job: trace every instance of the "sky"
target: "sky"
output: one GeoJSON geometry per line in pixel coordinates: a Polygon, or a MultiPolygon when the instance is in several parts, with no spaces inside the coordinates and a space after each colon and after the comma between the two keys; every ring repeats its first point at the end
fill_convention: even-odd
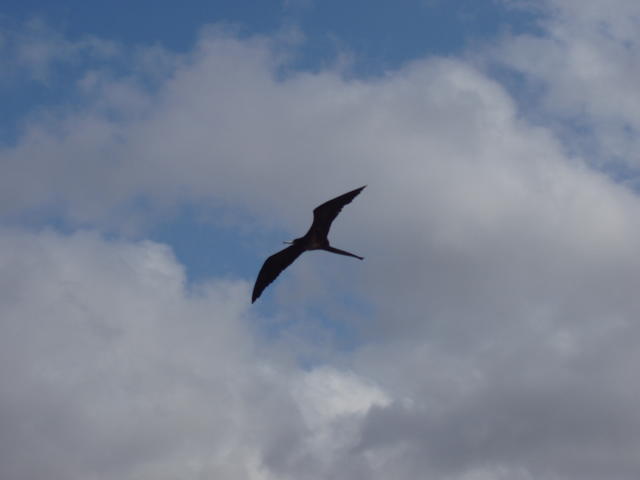
{"type": "Polygon", "coordinates": [[[640,4],[634,0],[323,1],[312,0],[152,2],[8,1],[0,4],[0,412],[0,477],[9,480],[161,480],[165,479],[294,480],[434,479],[439,480],[634,480],[640,477],[640,385],[636,380],[640,354],[640,4]],[[364,262],[319,251],[305,253],[251,305],[252,284],[264,259],[307,230],[316,205],[362,185],[368,186],[334,221],[330,237],[333,245],[365,257],[364,262]]]}

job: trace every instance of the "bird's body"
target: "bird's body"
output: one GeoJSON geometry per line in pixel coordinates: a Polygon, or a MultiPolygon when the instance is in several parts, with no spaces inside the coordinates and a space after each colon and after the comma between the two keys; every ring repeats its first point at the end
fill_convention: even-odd
{"type": "Polygon", "coordinates": [[[340,212],[343,206],[351,202],[366,186],[363,186],[326,202],[314,209],[314,219],[310,228],[304,236],[293,240],[290,246],[271,256],[264,263],[257,277],[252,296],[252,304],[260,296],[262,292],[276,277],[305,251],[322,249],[334,253],[354,257],[361,260],[364,258],[333,247],[329,243],[328,236],[329,230],[333,221],[340,212]]]}

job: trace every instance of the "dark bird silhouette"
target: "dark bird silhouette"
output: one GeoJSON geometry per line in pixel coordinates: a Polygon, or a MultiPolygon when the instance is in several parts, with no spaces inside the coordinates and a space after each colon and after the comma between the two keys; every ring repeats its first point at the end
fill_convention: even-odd
{"type": "Polygon", "coordinates": [[[258,298],[266,287],[276,279],[279,274],[296,260],[304,251],[321,249],[334,253],[354,257],[363,261],[363,257],[333,247],[329,244],[328,235],[332,223],[344,206],[352,201],[366,186],[363,186],[330,200],[315,208],[313,212],[313,223],[305,235],[290,242],[290,246],[269,257],[264,263],[257,277],[252,294],[252,304],[258,298]]]}

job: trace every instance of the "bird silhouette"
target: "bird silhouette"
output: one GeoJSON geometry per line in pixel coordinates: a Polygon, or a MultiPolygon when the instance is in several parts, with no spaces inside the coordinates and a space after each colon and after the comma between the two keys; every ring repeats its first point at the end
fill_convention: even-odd
{"type": "Polygon", "coordinates": [[[346,193],[324,203],[314,209],[312,225],[304,236],[285,243],[290,243],[291,245],[269,257],[264,263],[257,277],[252,294],[252,304],[259,297],[266,287],[276,279],[279,274],[296,260],[304,251],[321,249],[334,253],[354,257],[363,261],[363,257],[332,247],[328,239],[328,234],[332,223],[344,206],[352,201],[367,185],[346,193]]]}

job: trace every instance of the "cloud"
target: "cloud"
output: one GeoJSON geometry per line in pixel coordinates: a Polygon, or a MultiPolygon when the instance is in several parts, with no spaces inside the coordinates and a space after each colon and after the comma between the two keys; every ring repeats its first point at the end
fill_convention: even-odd
{"type": "Polygon", "coordinates": [[[66,236],[50,232],[32,233],[5,229],[0,236],[2,294],[0,298],[3,391],[0,398],[3,415],[1,467],[6,478],[90,478],[164,478],[210,476],[221,478],[283,478],[268,471],[282,469],[285,479],[301,459],[317,463],[344,440],[342,423],[360,419],[372,404],[385,404],[385,395],[353,373],[341,372],[327,367],[305,371],[258,342],[251,328],[252,317],[246,299],[250,286],[243,282],[214,282],[186,290],[184,273],[166,246],[149,242],[108,242],[92,232],[81,232],[66,236]]]}
{"type": "Polygon", "coordinates": [[[541,24],[541,34],[535,35],[516,34],[500,43],[493,60],[520,73],[537,93],[528,107],[548,116],[545,123],[555,122],[554,128],[566,138],[579,153],[599,165],[612,164],[632,170],[623,172],[632,176],[634,185],[639,162],[637,137],[640,130],[638,78],[640,71],[638,55],[640,9],[636,2],[621,0],[606,5],[594,2],[561,1],[549,0],[536,4],[546,15],[541,24]]]}
{"type": "Polygon", "coordinates": [[[76,41],[72,41],[66,38],[58,31],[49,27],[43,19],[35,17],[19,26],[3,21],[1,35],[0,50],[3,54],[2,64],[4,68],[1,76],[3,80],[20,78],[23,73],[29,81],[47,84],[51,84],[51,76],[56,67],[64,65],[68,66],[92,59],[106,60],[114,58],[122,54],[120,47],[117,43],[101,39],[94,36],[88,36],[76,41]]]}
{"type": "MultiPolygon", "coordinates": [[[[90,68],[74,84],[87,96],[82,106],[32,118],[15,145],[2,148],[2,213],[15,218],[40,209],[91,229],[67,235],[4,229],[2,233],[3,374],[15,386],[0,399],[9,420],[3,434],[14,446],[4,462],[11,474],[68,478],[153,478],[206,475],[221,478],[383,478],[504,479],[637,478],[640,430],[633,365],[638,364],[640,205],[636,194],[595,167],[599,162],[570,153],[571,141],[552,119],[543,124],[488,72],[462,59],[425,58],[381,77],[364,80],[345,76],[336,68],[313,73],[287,71],[286,59],[267,37],[240,38],[221,29],[206,29],[192,52],[180,56],[157,50],[128,60],[146,74],[121,76],[90,68]],[[356,265],[310,254],[273,286],[278,318],[263,318],[249,308],[249,283],[218,280],[187,288],[184,271],[166,246],[144,241],[107,240],[95,231],[119,231],[129,221],[144,238],[145,222],[159,221],[165,211],[188,201],[290,230],[307,226],[311,209],[319,202],[365,183],[369,186],[335,223],[333,242],[368,258],[356,265]],[[331,324],[353,329],[358,338],[346,352],[327,348],[313,356],[313,369],[301,368],[295,354],[323,347],[313,343],[331,324]],[[310,317],[308,304],[324,319],[312,333],[299,331],[310,317]],[[279,338],[268,339],[260,333],[268,322],[280,322],[279,338]],[[338,300],[347,297],[361,302],[366,315],[338,300]],[[28,463],[19,452],[35,452],[28,463]]],[[[490,53],[532,81],[547,81],[543,107],[548,115],[564,115],[584,105],[584,117],[601,136],[633,113],[591,97],[597,84],[590,74],[565,98],[563,74],[575,80],[580,62],[560,71],[547,65],[590,38],[600,50],[610,43],[588,29],[605,14],[592,9],[572,20],[566,2],[548,21],[547,37],[520,36],[490,53]],[[563,47],[542,56],[548,43],[563,47]]],[[[612,20],[620,37],[634,32],[612,20]]],[[[615,66],[596,64],[618,76],[615,66]]]]}

